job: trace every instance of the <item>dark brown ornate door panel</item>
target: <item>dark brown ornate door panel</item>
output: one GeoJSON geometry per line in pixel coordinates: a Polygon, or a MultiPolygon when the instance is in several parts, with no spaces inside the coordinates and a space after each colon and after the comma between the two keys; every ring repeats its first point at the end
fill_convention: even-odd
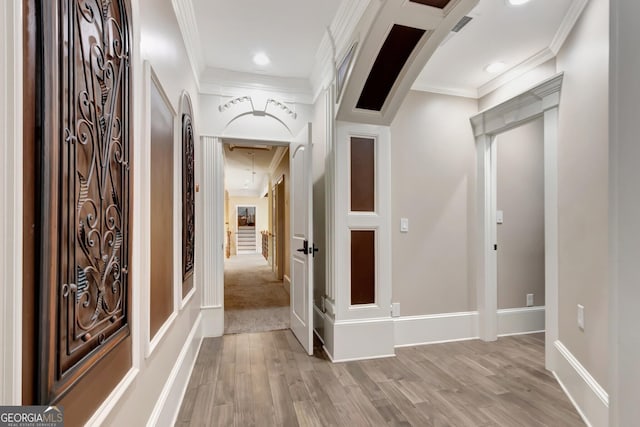
{"type": "Polygon", "coordinates": [[[85,421],[131,367],[130,311],[131,155],[131,44],[128,0],[40,0],[35,3],[39,47],[37,55],[40,65],[35,72],[36,96],[36,152],[31,161],[38,163],[39,178],[34,185],[40,210],[34,224],[39,244],[35,291],[39,305],[35,311],[39,320],[36,327],[38,347],[36,373],[36,401],[43,404],[54,403],[65,405],[65,421],[85,421]]]}

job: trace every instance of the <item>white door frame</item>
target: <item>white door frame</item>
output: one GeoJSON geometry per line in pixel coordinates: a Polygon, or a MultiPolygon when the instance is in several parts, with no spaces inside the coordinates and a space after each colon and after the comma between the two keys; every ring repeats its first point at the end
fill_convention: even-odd
{"type": "Polygon", "coordinates": [[[496,171],[494,142],[497,134],[502,133],[539,117],[544,117],[544,173],[545,229],[545,364],[547,369],[553,370],[553,344],[558,338],[558,114],[563,74],[561,73],[512,98],[471,118],[471,123],[476,141],[477,157],[477,224],[478,228],[477,241],[478,252],[476,278],[477,302],[479,317],[479,335],[482,340],[493,341],[497,339],[497,256],[494,246],[496,242],[496,204],[495,189],[496,171]]]}
{"type": "Polygon", "coordinates": [[[0,287],[0,351],[0,405],[20,405],[22,400],[22,255],[22,221],[23,199],[22,179],[23,169],[22,146],[22,89],[23,85],[22,2],[8,1],[0,4],[0,23],[5,29],[3,40],[0,43],[0,142],[0,238],[3,243],[0,247],[0,269],[3,273],[3,282],[0,287]]]}
{"type": "MultiPolygon", "coordinates": [[[[226,234],[224,226],[224,158],[222,137],[208,136],[201,136],[202,151],[202,158],[201,165],[198,169],[202,180],[202,221],[203,239],[202,262],[203,270],[202,313],[203,337],[209,337],[222,336],[224,331],[224,248],[226,234]]],[[[275,141],[266,141],[271,144],[288,147],[291,142],[275,141]]]]}

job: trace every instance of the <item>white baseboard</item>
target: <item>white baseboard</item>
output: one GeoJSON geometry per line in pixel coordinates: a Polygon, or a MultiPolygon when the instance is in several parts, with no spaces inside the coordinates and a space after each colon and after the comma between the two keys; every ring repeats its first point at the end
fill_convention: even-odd
{"type": "Polygon", "coordinates": [[[202,329],[201,333],[203,337],[218,337],[224,335],[224,308],[221,306],[213,306],[209,307],[201,307],[202,323],[202,329]]]}
{"type": "Polygon", "coordinates": [[[395,335],[395,347],[400,347],[429,344],[475,339],[478,338],[478,311],[472,312],[464,312],[417,316],[409,316],[393,318],[395,335]]]}
{"type": "Polygon", "coordinates": [[[287,275],[283,275],[283,285],[287,293],[290,295],[291,280],[290,279],[287,275]]]}
{"type": "Polygon", "coordinates": [[[556,370],[554,374],[563,389],[585,422],[590,427],[605,427],[609,425],[609,398],[607,393],[581,364],[563,344],[559,340],[554,342],[555,358],[555,362],[556,370]]]}
{"type": "Polygon", "coordinates": [[[177,418],[180,408],[200,347],[202,341],[201,330],[201,325],[202,315],[200,314],[196,320],[179,354],[147,423],[147,427],[166,426],[173,426],[177,418]]]}
{"type": "Polygon", "coordinates": [[[537,306],[535,307],[527,307],[508,309],[502,309],[497,311],[498,332],[498,336],[505,336],[525,334],[539,332],[544,332],[545,328],[545,306],[537,306]]]}
{"type": "Polygon", "coordinates": [[[324,313],[314,303],[313,308],[313,318],[314,332],[319,339],[324,343],[324,313]]]}
{"type": "Polygon", "coordinates": [[[342,362],[358,360],[391,357],[395,356],[393,339],[394,335],[394,323],[391,317],[387,318],[341,321],[331,322],[333,327],[332,336],[328,337],[328,332],[325,328],[325,343],[332,337],[332,346],[328,346],[327,353],[333,362],[342,362]]]}

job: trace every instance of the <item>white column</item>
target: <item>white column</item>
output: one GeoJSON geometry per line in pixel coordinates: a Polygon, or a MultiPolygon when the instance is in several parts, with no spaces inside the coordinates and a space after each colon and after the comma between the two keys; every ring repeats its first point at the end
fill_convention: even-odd
{"type": "Polygon", "coordinates": [[[203,264],[202,268],[203,276],[200,281],[203,287],[202,292],[203,336],[221,336],[224,329],[223,318],[224,252],[224,164],[221,141],[214,137],[202,137],[202,182],[200,190],[202,195],[202,217],[199,222],[202,228],[203,249],[202,260],[203,264]]]}
{"type": "Polygon", "coordinates": [[[21,2],[8,1],[0,4],[0,25],[5,28],[4,35],[0,41],[0,204],[0,270],[2,274],[2,282],[0,286],[0,376],[0,405],[19,405],[21,401],[22,311],[22,167],[22,9],[21,2]]]}
{"type": "Polygon", "coordinates": [[[391,315],[391,169],[390,127],[378,126],[341,122],[337,122],[334,164],[334,222],[332,231],[334,242],[335,316],[332,334],[333,341],[332,358],[338,361],[390,356],[394,355],[394,324],[391,315]],[[350,212],[350,179],[349,166],[351,137],[372,138],[375,142],[375,212],[350,212]],[[351,230],[376,230],[376,279],[375,300],[374,304],[351,305],[351,230]]]}
{"type": "Polygon", "coordinates": [[[558,309],[552,309],[558,307],[558,112],[557,106],[544,112],[544,173],[545,247],[545,304],[549,309],[545,309],[545,365],[547,369],[554,370],[554,343],[558,338],[558,309]]]}
{"type": "Polygon", "coordinates": [[[497,292],[496,251],[493,247],[496,243],[495,228],[495,169],[492,164],[495,151],[492,141],[493,137],[487,134],[482,134],[476,137],[477,162],[477,231],[478,235],[476,283],[477,301],[477,308],[479,315],[479,337],[485,341],[495,341],[497,337],[497,292]]]}
{"type": "Polygon", "coordinates": [[[640,416],[640,406],[637,401],[640,394],[640,336],[638,329],[640,318],[640,194],[638,187],[640,180],[640,147],[638,130],[640,103],[640,87],[637,82],[640,75],[640,57],[637,50],[637,41],[640,36],[640,28],[636,22],[640,12],[640,2],[634,1],[611,0],[610,25],[611,42],[610,57],[610,87],[609,110],[610,123],[609,192],[610,233],[609,246],[610,274],[609,301],[609,343],[601,343],[609,347],[610,370],[608,391],[610,398],[610,426],[625,426],[636,425],[640,416]]]}

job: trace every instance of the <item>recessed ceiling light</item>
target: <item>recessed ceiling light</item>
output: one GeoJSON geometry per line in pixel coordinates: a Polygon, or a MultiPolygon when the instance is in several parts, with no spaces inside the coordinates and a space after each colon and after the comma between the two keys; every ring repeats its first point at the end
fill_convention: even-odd
{"type": "Polygon", "coordinates": [[[263,52],[258,52],[260,53],[256,53],[253,57],[253,61],[256,65],[260,66],[264,66],[270,64],[270,60],[268,56],[263,52]]]}
{"type": "Polygon", "coordinates": [[[489,73],[494,74],[498,73],[502,71],[506,68],[506,64],[503,62],[494,62],[485,67],[485,71],[489,73]]]}
{"type": "Polygon", "coordinates": [[[522,5],[527,3],[531,0],[507,0],[507,3],[511,5],[516,6],[522,5]]]}

